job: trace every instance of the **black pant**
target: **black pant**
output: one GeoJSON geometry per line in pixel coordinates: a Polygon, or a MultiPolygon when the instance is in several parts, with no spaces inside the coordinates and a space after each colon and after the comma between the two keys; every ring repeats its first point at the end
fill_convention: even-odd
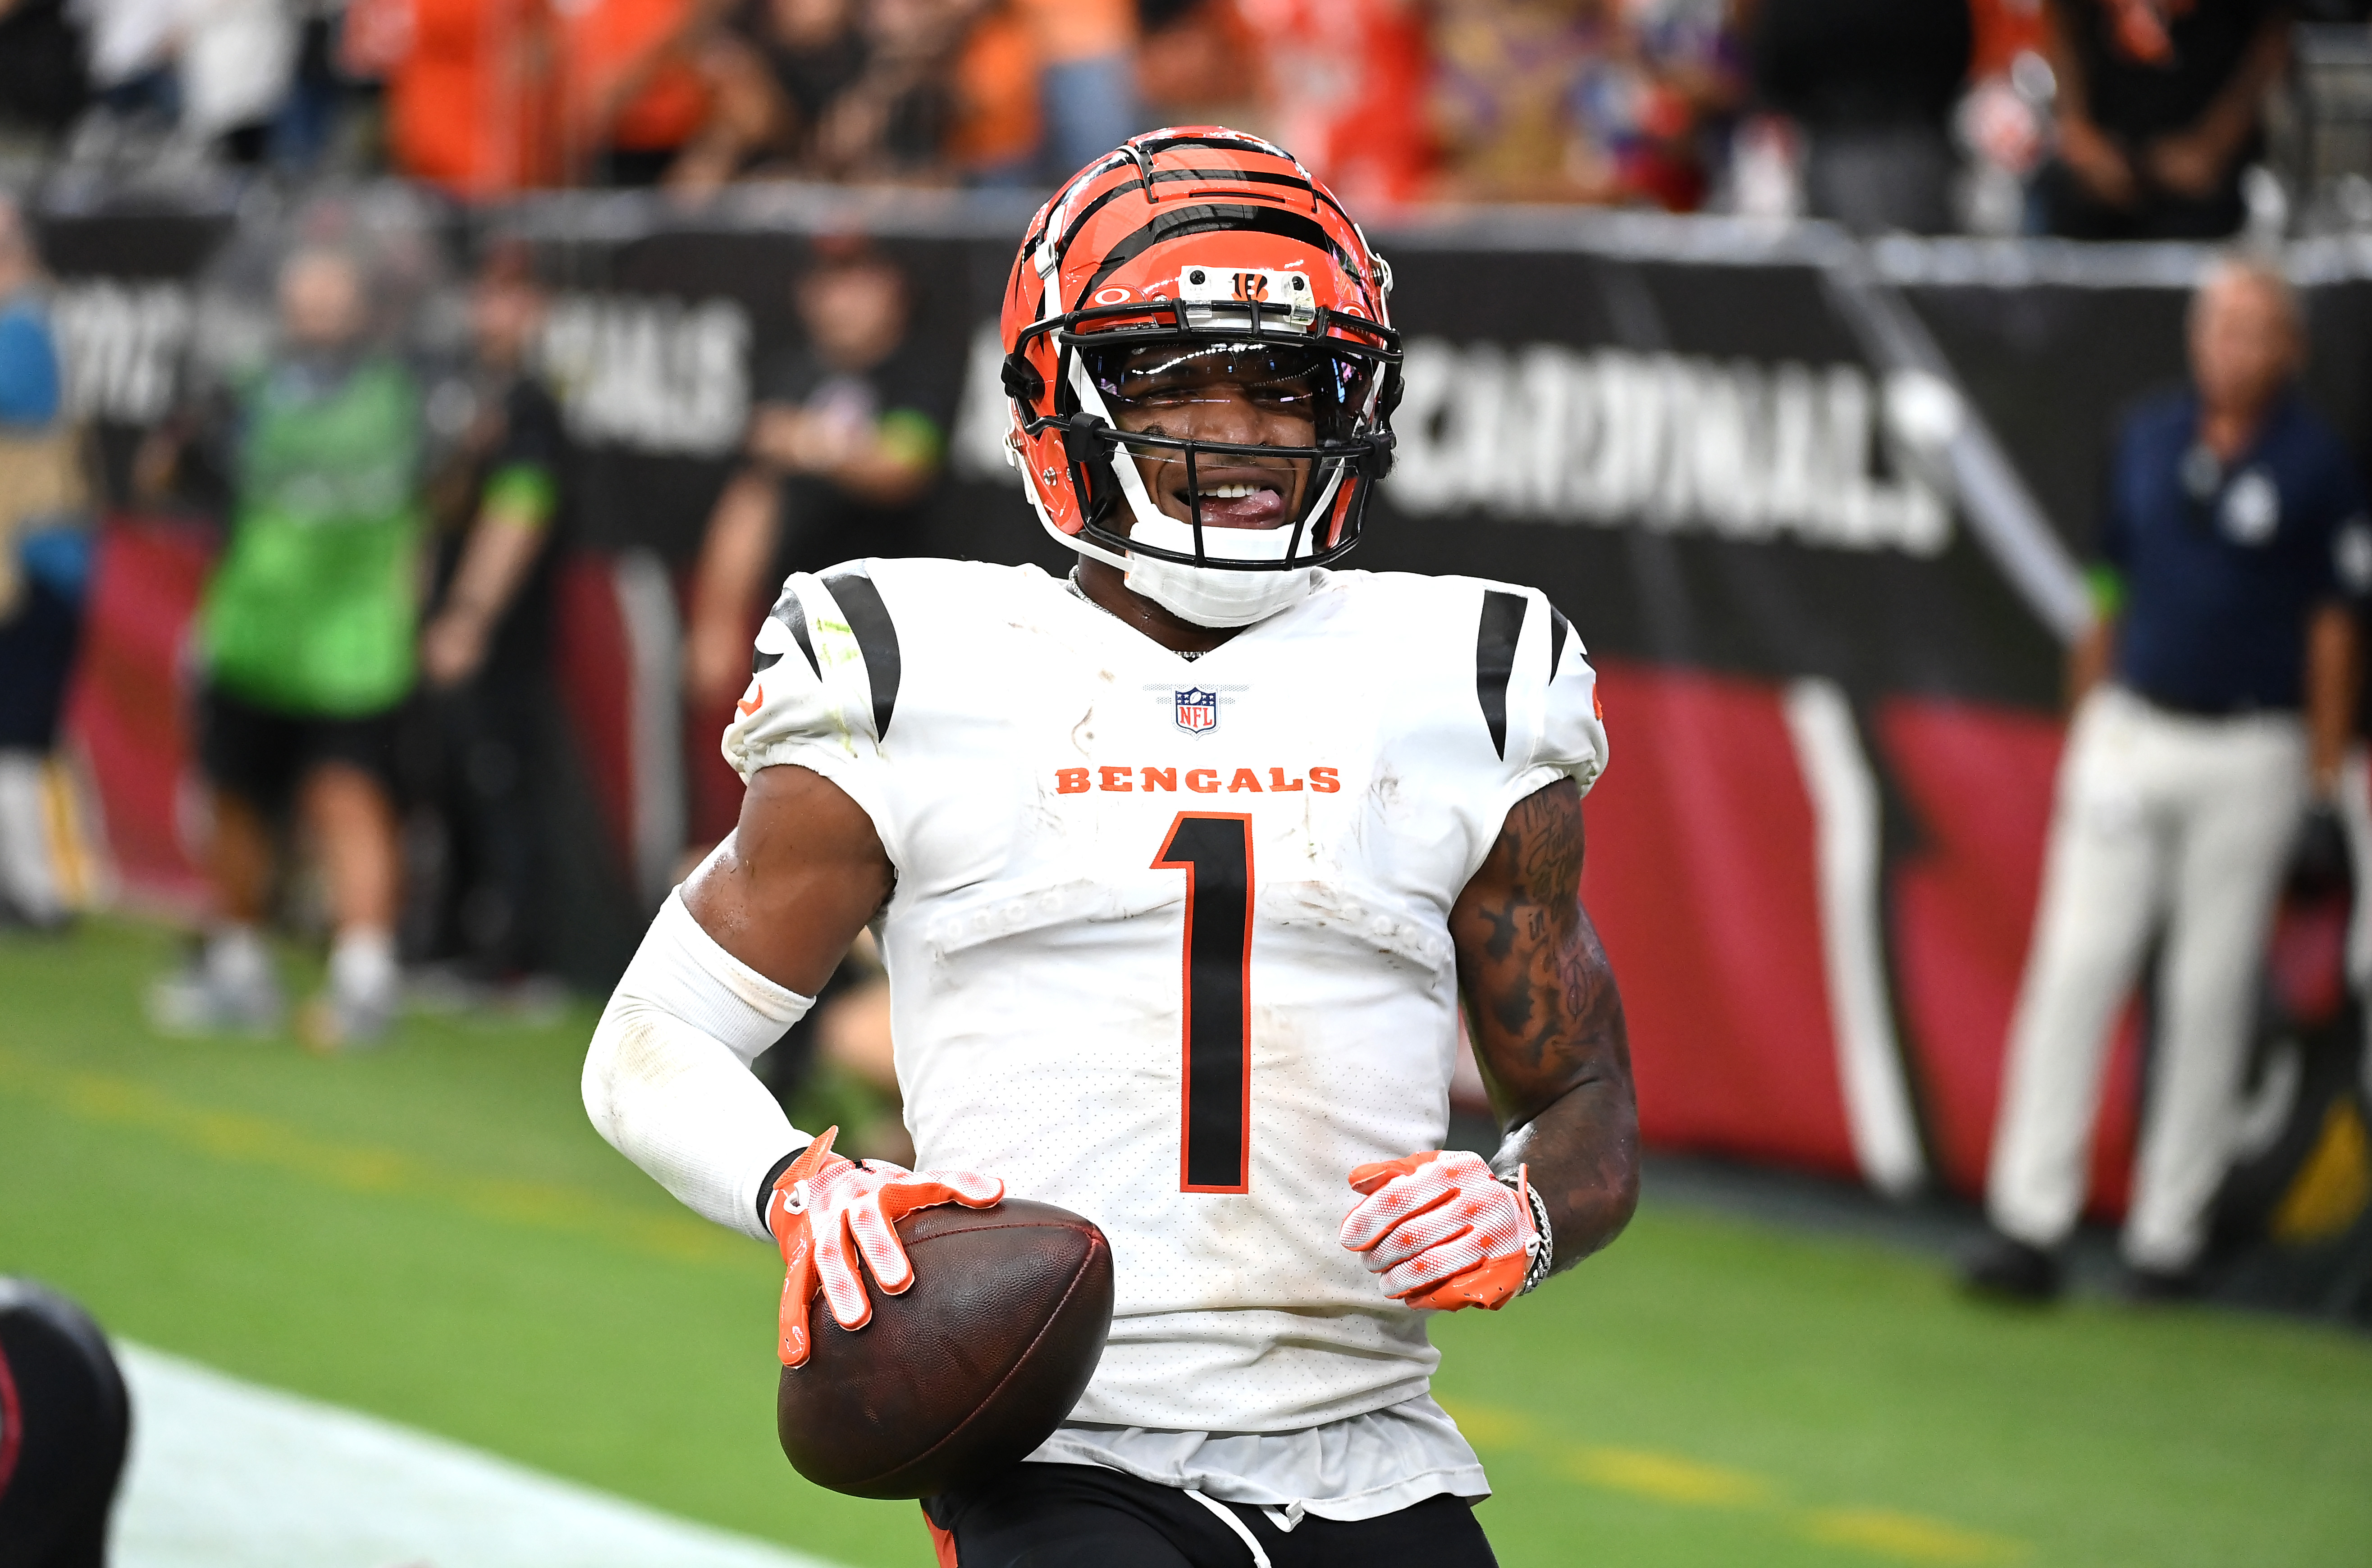
{"type": "Polygon", "coordinates": [[[81,631],[82,608],[46,584],[28,576],[25,596],[14,612],[0,622],[0,749],[50,750],[53,748],[81,631]]]}
{"type": "Polygon", "coordinates": [[[436,957],[459,956],[484,969],[487,979],[505,979],[546,968],[550,958],[540,940],[545,922],[544,817],[540,797],[554,748],[550,733],[558,699],[543,670],[492,661],[471,679],[450,691],[430,694],[417,717],[431,733],[417,738],[413,795],[434,802],[443,815],[448,854],[424,951],[436,957]]]}
{"type": "Polygon", "coordinates": [[[2065,166],[2054,161],[2038,171],[2034,189],[2047,233],[2062,238],[2093,241],[2212,240],[2232,236],[2245,222],[2247,211],[2236,173],[2207,197],[2191,198],[2157,191],[2145,192],[2139,204],[2130,209],[2114,208],[2100,202],[2065,166]]]}
{"type": "Polygon", "coordinates": [[[307,777],[318,767],[333,762],[350,765],[371,776],[392,796],[396,710],[353,715],[299,714],[269,708],[211,686],[202,693],[198,719],[200,762],[209,784],[271,818],[288,808],[307,777]]]}
{"type": "MultiPolygon", "coordinates": [[[[936,1527],[953,1538],[958,1568],[1245,1568],[1255,1560],[1244,1540],[1201,1502],[1180,1491],[1091,1466],[1027,1462],[985,1482],[925,1500],[924,1511],[936,1527]]],[[[1467,1500],[1437,1494],[1400,1511],[1353,1523],[1306,1516],[1289,1532],[1280,1529],[1257,1507],[1225,1505],[1247,1527],[1273,1568],[1495,1568],[1495,1559],[1467,1500]]]]}

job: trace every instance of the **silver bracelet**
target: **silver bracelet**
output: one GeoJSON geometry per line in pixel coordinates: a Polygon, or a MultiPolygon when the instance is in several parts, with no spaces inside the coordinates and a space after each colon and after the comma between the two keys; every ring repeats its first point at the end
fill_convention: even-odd
{"type": "Polygon", "coordinates": [[[1528,1250],[1528,1263],[1523,1282],[1517,1295],[1529,1294],[1548,1277],[1552,1266],[1553,1245],[1552,1229],[1544,1202],[1540,1193],[1526,1181],[1519,1184],[1517,1179],[1501,1177],[1499,1180],[1512,1191],[1520,1191],[1528,1200],[1535,1230],[1535,1239],[1528,1250]]]}

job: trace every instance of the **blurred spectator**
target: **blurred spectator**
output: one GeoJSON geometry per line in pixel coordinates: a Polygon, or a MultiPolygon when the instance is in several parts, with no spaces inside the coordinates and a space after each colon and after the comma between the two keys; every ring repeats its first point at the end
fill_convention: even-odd
{"type": "Polygon", "coordinates": [[[436,795],[448,832],[446,923],[450,922],[471,980],[507,982],[549,967],[535,942],[545,888],[535,784],[553,696],[551,666],[555,541],[567,519],[568,447],[558,404],[527,366],[546,302],[526,247],[513,240],[491,249],[471,293],[470,311],[474,354],[467,379],[438,390],[468,412],[459,440],[429,490],[436,540],[419,656],[435,728],[436,795]]]}
{"type": "MultiPolygon", "coordinates": [[[[1247,60],[1264,67],[1266,81],[1247,83],[1265,99],[1266,131],[1354,206],[1415,201],[1424,194],[1439,161],[1435,129],[1428,115],[1418,110],[1431,89],[1433,62],[1426,7],[1416,0],[1241,0],[1241,19],[1258,46],[1204,63],[1205,77],[1216,87],[1230,71],[1248,76],[1247,60]]],[[[1226,33],[1208,28],[1212,54],[1227,44],[1226,33]]],[[[1222,108],[1215,122],[1237,124],[1222,108]]]]}
{"type": "Polygon", "coordinates": [[[0,197],[0,923],[15,920],[49,927],[64,921],[68,909],[52,843],[50,792],[57,787],[52,765],[64,692],[78,639],[89,556],[78,446],[62,403],[59,362],[39,287],[38,263],[17,208],[0,197]]]}
{"type": "Polygon", "coordinates": [[[1709,180],[1707,147],[1717,145],[1744,94],[1729,33],[1727,0],[1616,0],[1617,26],[1606,54],[1586,70],[1578,86],[1581,117],[1612,168],[1616,185],[1625,199],[1648,201],[1676,212],[1701,206],[1709,180]]]}
{"type": "Polygon", "coordinates": [[[1970,75],[1979,78],[2007,73],[2026,53],[2041,54],[2047,40],[2042,0],[1971,0],[1972,43],[1970,75]]]}
{"type": "Polygon", "coordinates": [[[339,64],[337,44],[345,12],[345,0],[290,0],[297,28],[290,84],[272,128],[272,157],[274,167],[299,178],[316,171],[335,148],[343,131],[346,110],[354,87],[339,64]]]}
{"type": "Polygon", "coordinates": [[[81,31],[69,13],[69,0],[0,0],[0,135],[28,135],[45,145],[63,135],[84,108],[89,91],[81,31]]]}
{"type": "Polygon", "coordinates": [[[775,586],[793,570],[811,570],[857,556],[909,554],[917,545],[923,502],[940,473],[955,393],[929,357],[910,352],[911,292],[903,273],[891,261],[854,239],[819,241],[817,261],[795,285],[795,303],[806,341],[761,367],[741,467],[727,483],[709,523],[697,567],[687,646],[687,687],[697,712],[720,714],[748,684],[751,636],[775,586]]]}
{"type": "MultiPolygon", "coordinates": [[[[308,173],[329,143],[342,85],[329,72],[328,38],[339,0],[67,0],[66,15],[81,24],[87,49],[87,71],[100,110],[76,139],[76,156],[150,161],[160,152],[217,156],[250,166],[270,159],[291,173],[308,173]],[[157,145],[160,134],[170,134],[169,146],[157,145]]],[[[376,0],[382,9],[409,0],[376,0]]]]}
{"type": "Polygon", "coordinates": [[[397,170],[470,198],[498,195],[552,181],[559,172],[552,20],[544,0],[355,0],[347,15],[339,64],[348,75],[385,79],[388,149],[397,170]]]}
{"type": "Polygon", "coordinates": [[[191,0],[180,17],[178,67],[181,133],[189,143],[217,146],[234,161],[250,165],[261,163],[271,150],[273,127],[288,98],[297,61],[298,35],[294,6],[281,0],[191,0]]]}
{"type": "Polygon", "coordinates": [[[1610,164],[1587,137],[1574,93],[1586,69],[1607,51],[1605,15],[1598,0],[1442,0],[1432,29],[1436,63],[1436,109],[1446,153],[1445,193],[1477,200],[1604,202],[1619,195],[1610,164]]]}
{"type": "Polygon", "coordinates": [[[180,88],[175,62],[187,0],[69,0],[68,14],[81,23],[87,51],[87,74],[100,107],[116,120],[143,122],[168,129],[178,124],[180,111],[180,88]]]}
{"type": "MultiPolygon", "coordinates": [[[[1141,34],[1136,52],[1137,93],[1149,123],[1179,125],[1222,124],[1266,137],[1275,133],[1269,108],[1279,50],[1289,46],[1290,6],[1279,6],[1263,20],[1278,29],[1273,38],[1256,30],[1237,0],[1143,0],[1138,8],[1141,34]]],[[[1354,74],[1338,66],[1323,77],[1300,80],[1304,101],[1354,74]]],[[[1351,38],[1333,38],[1328,64],[1342,62],[1351,38]]],[[[1307,145],[1296,152],[1314,171],[1318,142],[1305,137],[1307,145]]],[[[1422,75],[1411,79],[1421,88],[1422,75]]]]}
{"type": "Polygon", "coordinates": [[[2266,93],[2289,64],[2289,8],[2279,0],[2049,0],[2051,64],[2058,79],[2058,154],[2035,182],[2042,226],[2072,239],[2210,239],[2237,231],[2249,211],[2240,195],[2240,173],[2262,147],[2258,122],[2266,93]]]}
{"type": "Polygon", "coordinates": [[[710,90],[698,64],[720,0],[585,0],[558,7],[561,136],[566,171],[576,180],[611,186],[657,185],[707,123],[713,110],[710,90]]]}
{"type": "MultiPolygon", "coordinates": [[[[196,626],[200,761],[212,793],[212,830],[204,857],[215,900],[214,921],[196,965],[158,987],[153,999],[159,1026],[188,1032],[270,1029],[281,1013],[280,993],[260,932],[272,894],[275,824],[292,807],[320,858],[334,930],[328,988],[298,1021],[308,1042],[325,1047],[368,1042],[389,1025],[399,996],[393,933],[400,865],[390,786],[395,714],[413,684],[421,400],[410,374],[372,339],[373,285],[356,257],[336,249],[299,250],[278,271],[279,347],[267,361],[238,377],[211,429],[234,490],[228,540],[204,594],[196,626]]],[[[139,461],[143,489],[159,491],[180,453],[178,431],[154,436],[139,461]]]]}
{"type": "Polygon", "coordinates": [[[2033,174],[2048,152],[2055,78],[2046,59],[2042,0],[1975,0],[1971,6],[1974,34],[1970,88],[1955,113],[1955,135],[1967,158],[1958,204],[1960,226],[1969,232],[1997,237],[2020,233],[2028,226],[2028,190],[2033,174]]]}
{"type": "Polygon", "coordinates": [[[1973,36],[1969,0],[1754,0],[1747,44],[1755,88],[1764,106],[1792,118],[1803,135],[1803,192],[1808,212],[1866,234],[1889,230],[1938,234],[1952,227],[1951,194],[1956,161],[1948,128],[1971,62],[1973,36]]]}
{"type": "Polygon", "coordinates": [[[558,87],[552,55],[556,47],[552,14],[544,0],[351,0],[331,70],[343,79],[383,82],[388,157],[398,171],[463,196],[486,197],[552,183],[560,175],[558,87]]]}
{"type": "Polygon", "coordinates": [[[757,171],[825,179],[895,179],[938,173],[947,118],[947,68],[963,44],[970,0],[912,0],[860,6],[855,0],[752,0],[712,39],[702,54],[717,110],[675,166],[669,182],[687,192],[705,191],[756,164],[757,171]]]}
{"type": "Polygon", "coordinates": [[[1443,192],[1468,199],[1652,203],[1681,211],[1700,204],[1708,180],[1703,147],[1738,98],[1721,0],[1448,0],[1436,14],[1433,37],[1437,58],[1436,116],[1447,156],[1443,192]]]}
{"type": "Polygon", "coordinates": [[[1041,100],[1045,141],[1041,166],[1052,179],[1064,180],[1143,129],[1142,111],[1136,95],[1134,56],[1138,32],[1135,0],[1012,0],[1030,29],[1040,70],[1041,100]]]}
{"type": "Polygon", "coordinates": [[[1987,1212],[1997,1235],[1966,1267],[1975,1288],[2043,1299],[2061,1287],[2056,1251],[2075,1225],[2085,1196],[2087,1156],[2110,1034],[2162,918],[2150,1088],[2123,1247],[2132,1293],[2147,1298],[2196,1290],[2210,1203],[2227,1167],[2258,973],[2285,857],[2306,800],[2331,798],[2355,714],[2359,662],[2355,606],[2372,587],[2372,531],[2346,448],[2301,402],[2294,386],[2305,343],[2296,300],[2281,275],[2259,265],[2224,262],[2194,296],[2189,327],[2192,389],[2142,404],[2122,428],[2110,477],[2095,582],[2099,618],[2071,655],[2069,685],[2078,700],[2064,752],[2032,947],[2012,1032],[1989,1179],[1987,1212]]]}
{"type": "Polygon", "coordinates": [[[948,75],[946,155],[956,177],[971,184],[1011,187],[1033,183],[1043,134],[1043,120],[1034,42],[1027,21],[1013,0],[989,0],[970,29],[948,75]]]}

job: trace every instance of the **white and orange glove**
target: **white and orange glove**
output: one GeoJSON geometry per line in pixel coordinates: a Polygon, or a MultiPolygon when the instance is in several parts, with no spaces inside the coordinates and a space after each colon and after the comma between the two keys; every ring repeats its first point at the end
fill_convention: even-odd
{"type": "Polygon", "coordinates": [[[1508,1299],[1535,1286],[1550,1269],[1552,1241],[1545,1208],[1528,1184],[1526,1167],[1505,1180],[1472,1153],[1430,1151],[1355,1167],[1348,1183],[1364,1197],[1343,1221],[1340,1240],[1346,1249],[1364,1254],[1366,1269],[1380,1275],[1384,1293],[1413,1307],[1445,1310],[1479,1307],[1495,1310],[1508,1299]]]}
{"type": "Polygon", "coordinates": [[[971,1171],[913,1172],[880,1161],[853,1162],[830,1152],[836,1126],[819,1135],[776,1179],[766,1208],[766,1224],[780,1246],[786,1270],[779,1322],[781,1363],[792,1368],[805,1365],[811,1348],[808,1305],[819,1287],[840,1327],[854,1330],[870,1321],[872,1305],[857,1263],[860,1255],[884,1294],[900,1295],[913,1284],[913,1269],[894,1229],[897,1220],[918,1209],[953,1202],[974,1208],[989,1208],[1003,1200],[1004,1183],[971,1171]]]}

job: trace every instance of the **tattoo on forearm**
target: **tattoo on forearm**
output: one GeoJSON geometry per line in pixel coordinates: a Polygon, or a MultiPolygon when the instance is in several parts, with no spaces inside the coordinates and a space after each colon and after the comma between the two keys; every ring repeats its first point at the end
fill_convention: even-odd
{"type": "Polygon", "coordinates": [[[1627,1221],[1636,1195],[1636,1117],[1622,1005],[1605,953],[1578,894],[1586,842],[1577,789],[1561,781],[1512,808],[1498,841],[1451,915],[1478,1061],[1513,1129],[1494,1164],[1507,1171],[1525,1162],[1551,1213],[1560,1269],[1610,1241],[1627,1221]]]}

